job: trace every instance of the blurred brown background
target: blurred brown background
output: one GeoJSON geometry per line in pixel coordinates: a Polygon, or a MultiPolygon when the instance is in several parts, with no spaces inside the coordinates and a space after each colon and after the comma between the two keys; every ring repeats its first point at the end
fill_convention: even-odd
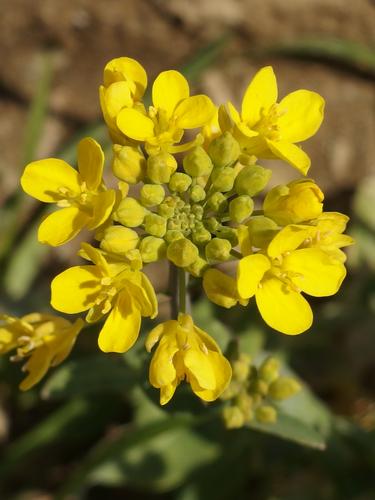
{"type": "Polygon", "coordinates": [[[6,198],[16,189],[22,166],[22,147],[28,106],[41,74],[42,54],[50,51],[53,68],[53,80],[49,100],[49,115],[37,153],[38,157],[51,155],[82,125],[101,119],[97,91],[104,65],[109,59],[122,55],[134,57],[141,61],[152,78],[158,71],[181,66],[201,48],[226,33],[231,32],[231,38],[215,64],[205,71],[199,83],[199,90],[208,93],[218,104],[230,99],[238,104],[246,85],[258,67],[271,63],[277,73],[281,95],[298,88],[309,88],[322,94],[327,102],[325,123],[319,133],[306,147],[313,160],[311,174],[329,192],[351,189],[364,176],[375,171],[375,106],[374,73],[359,64],[358,71],[349,71],[346,65],[315,57],[288,57],[289,51],[280,51],[280,47],[291,47],[302,40],[341,39],[370,47],[375,45],[375,3],[370,0],[349,1],[344,0],[134,0],[0,0],[0,157],[1,197],[6,198]]]}

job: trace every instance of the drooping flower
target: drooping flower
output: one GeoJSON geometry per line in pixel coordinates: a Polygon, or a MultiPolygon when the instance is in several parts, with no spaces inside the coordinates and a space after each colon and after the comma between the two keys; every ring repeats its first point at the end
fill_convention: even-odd
{"type": "Polygon", "coordinates": [[[101,251],[86,244],[81,245],[88,259],[92,261],[92,265],[75,266],[64,271],[53,279],[51,286],[51,304],[55,309],[65,313],[72,314],[88,311],[85,321],[94,322],[109,314],[100,332],[98,341],[100,349],[105,352],[115,352],[122,353],[130,349],[137,339],[140,328],[142,316],[154,318],[157,314],[157,301],[153,287],[145,274],[137,269],[133,269],[129,263],[124,260],[114,260],[106,259],[101,251]]]}
{"type": "Polygon", "coordinates": [[[29,373],[20,385],[20,390],[27,390],[39,382],[51,367],[59,365],[68,356],[75,343],[76,339],[84,324],[83,320],[79,319],[72,323],[65,319],[54,315],[37,313],[32,313],[20,318],[4,315],[0,316],[0,354],[15,350],[16,354],[11,357],[12,361],[27,360],[22,370],[29,373]]]}
{"type": "Polygon", "coordinates": [[[149,333],[146,343],[146,348],[150,352],[155,344],[159,343],[151,362],[149,373],[151,385],[160,389],[160,402],[163,406],[172,398],[175,391],[180,382],[185,379],[190,384],[193,391],[196,395],[205,401],[212,401],[218,398],[225,389],[230,381],[232,371],[229,361],[223,356],[219,347],[209,335],[194,324],[190,315],[184,314],[179,314],[178,320],[171,320],[158,325],[149,333]]]}
{"type": "Polygon", "coordinates": [[[124,107],[117,116],[117,125],[123,134],[136,141],[144,141],[147,150],[153,154],[158,153],[160,150],[174,152],[186,150],[193,145],[196,141],[180,146],[173,146],[181,141],[185,130],[201,127],[209,123],[215,114],[215,108],[211,100],[205,95],[190,96],[188,81],[178,71],[170,70],[160,73],[154,82],[152,89],[152,99],[153,103],[147,114],[140,109],[124,107]]]}
{"type": "Polygon", "coordinates": [[[78,171],[63,160],[52,158],[35,161],[27,165],[21,178],[21,186],[27,194],[45,203],[56,203],[61,209],[52,213],[45,218],[39,227],[38,234],[39,241],[53,246],[59,246],[73,239],[83,228],[96,229],[108,219],[116,200],[116,191],[112,189],[107,190],[102,180],[104,160],[104,154],[99,144],[93,138],[86,138],[81,140],[78,146],[78,171]]]}
{"type": "MultiPolygon", "coordinates": [[[[310,167],[310,160],[307,154],[296,144],[304,141],[314,135],[322,124],[324,108],[324,99],[317,93],[306,90],[298,90],[289,94],[277,104],[278,91],[276,79],[272,67],[268,66],[258,71],[246,90],[242,102],[241,115],[229,101],[228,106],[229,115],[234,124],[234,129],[236,137],[240,142],[244,151],[259,158],[280,158],[289,163],[305,175],[310,167]]],[[[226,120],[221,116],[221,126],[228,127],[226,120]]]]}
{"type": "Polygon", "coordinates": [[[272,240],[267,249],[267,253],[256,253],[245,256],[239,262],[237,270],[238,295],[245,300],[254,296],[260,313],[266,323],[276,330],[289,335],[296,335],[305,331],[311,326],[313,318],[312,310],[306,299],[302,296],[301,292],[317,297],[331,296],[337,292],[346,274],[346,270],[342,262],[318,247],[308,247],[311,240],[316,234],[316,228],[311,226],[289,225],[282,229],[272,240]]]}

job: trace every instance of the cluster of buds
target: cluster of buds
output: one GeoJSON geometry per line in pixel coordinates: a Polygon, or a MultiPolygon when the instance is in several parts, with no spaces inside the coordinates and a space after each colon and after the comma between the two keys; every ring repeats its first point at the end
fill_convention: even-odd
{"type": "MultiPolygon", "coordinates": [[[[54,278],[51,287],[51,304],[56,310],[68,314],[85,313],[85,323],[102,322],[98,341],[101,351],[124,353],[138,340],[142,317],[157,318],[158,300],[145,268],[149,264],[166,258],[179,276],[179,309],[171,320],[156,326],[149,335],[145,346],[149,351],[158,343],[150,368],[150,383],[161,390],[161,404],[167,404],[181,380],[189,382],[194,393],[206,402],[216,400],[231,383],[232,369],[214,339],[196,325],[186,308],[186,274],[201,278],[207,298],[222,307],[245,306],[253,296],[264,321],[275,330],[293,335],[306,331],[312,323],[312,311],[302,293],[314,296],[328,296],[337,292],[345,276],[345,255],[340,248],[352,243],[351,237],[343,234],[348,218],[340,213],[323,211],[323,194],[313,180],[304,178],[310,166],[310,159],[298,144],[315,134],[323,119],[324,99],[316,93],[305,90],[294,91],[278,103],[276,78],[271,67],[262,68],[250,83],[244,95],[240,113],[230,102],[218,107],[205,95],[191,95],[188,83],[182,74],[172,70],[159,73],[152,86],[152,105],[146,107],[144,100],[148,78],[143,67],[133,59],[121,57],[106,64],[100,92],[100,103],[113,145],[112,171],[114,178],[109,187],[103,181],[104,154],[101,147],[93,138],[84,138],[78,145],[77,169],[61,160],[53,158],[35,161],[26,166],[20,182],[25,192],[43,202],[57,205],[58,209],[43,219],[37,235],[41,243],[57,246],[72,240],[83,229],[91,231],[98,244],[83,243],[79,255],[89,262],[66,270],[54,278]],[[274,187],[266,192],[273,171],[262,165],[263,159],[284,160],[298,171],[298,179],[288,184],[274,187]],[[226,261],[234,262],[235,276],[216,267],[226,261]],[[184,139],[187,130],[191,140],[184,139]]],[[[235,395],[236,400],[274,397],[281,382],[254,378],[252,370],[242,392],[235,395]]],[[[255,408],[256,418],[272,420],[272,410],[262,403],[255,408]]],[[[42,347],[36,347],[39,362],[44,363],[42,347]]],[[[234,366],[234,384],[238,382],[237,360],[234,366]]],[[[37,370],[36,360],[29,369],[37,370]]]]}
{"type": "Polygon", "coordinates": [[[280,362],[275,358],[270,356],[265,359],[258,368],[251,362],[251,358],[248,355],[241,353],[232,362],[232,379],[228,387],[221,395],[221,399],[227,402],[222,412],[224,422],[227,428],[239,428],[254,420],[260,423],[275,423],[277,419],[277,404],[295,395],[302,389],[296,378],[280,375],[280,362]]]}

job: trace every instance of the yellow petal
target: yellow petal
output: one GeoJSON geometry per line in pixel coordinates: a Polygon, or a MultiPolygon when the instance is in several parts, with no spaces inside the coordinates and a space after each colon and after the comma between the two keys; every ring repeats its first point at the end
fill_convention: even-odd
{"type": "Polygon", "coordinates": [[[121,109],[133,106],[133,100],[131,96],[131,91],[128,83],[124,81],[120,81],[111,84],[107,89],[102,86],[100,92],[101,105],[103,110],[103,113],[108,115],[110,120],[115,120],[121,109]]]}
{"type": "Polygon", "coordinates": [[[283,333],[290,335],[297,335],[309,329],[312,323],[313,317],[311,309],[308,303],[302,295],[288,287],[281,281],[275,278],[271,278],[262,281],[262,286],[256,291],[256,302],[260,313],[264,321],[272,328],[283,333]]]}
{"type": "Polygon", "coordinates": [[[81,212],[77,207],[74,206],[58,210],[47,216],[40,225],[38,231],[38,239],[41,243],[48,244],[52,246],[58,246],[66,243],[74,238],[87,224],[90,218],[85,212],[81,212]]]}
{"type": "Polygon", "coordinates": [[[311,237],[316,234],[316,228],[311,226],[303,225],[291,225],[286,226],[280,231],[276,235],[272,240],[268,247],[267,252],[271,258],[275,258],[287,252],[293,251],[299,247],[307,238],[311,237]]]}
{"type": "Polygon", "coordinates": [[[304,175],[306,175],[311,165],[311,161],[308,155],[298,146],[294,144],[288,142],[276,141],[272,141],[267,139],[267,144],[271,151],[276,157],[280,158],[288,163],[299,171],[304,175]]]}
{"type": "Polygon", "coordinates": [[[193,392],[203,400],[208,402],[216,400],[228,386],[232,376],[232,370],[229,362],[221,353],[208,351],[208,357],[214,373],[215,379],[215,388],[210,390],[201,387],[195,377],[191,377],[190,382],[193,392]]]}
{"type": "Polygon", "coordinates": [[[239,113],[233,104],[229,101],[228,100],[227,104],[229,116],[233,121],[233,122],[237,124],[241,122],[241,117],[239,113]]]}
{"type": "Polygon", "coordinates": [[[203,275],[203,287],[207,296],[213,303],[226,308],[230,308],[237,304],[239,298],[235,279],[216,269],[210,269],[203,275]]]}
{"type": "Polygon", "coordinates": [[[117,297],[116,302],[99,335],[98,342],[99,348],[104,352],[112,352],[123,353],[130,349],[134,344],[138,337],[141,324],[141,315],[139,310],[132,298],[126,291],[122,291],[117,297]]]}
{"type": "Polygon", "coordinates": [[[142,65],[132,58],[124,57],[116,58],[107,63],[104,69],[103,81],[106,87],[115,82],[126,80],[132,88],[132,92],[135,100],[141,100],[147,86],[147,75],[142,65]]]}
{"type": "Polygon", "coordinates": [[[178,326],[178,322],[175,320],[169,320],[158,325],[150,331],[148,335],[145,343],[146,349],[149,353],[151,351],[155,344],[159,341],[162,336],[167,334],[171,334],[175,331],[178,326]]]}
{"type": "Polygon", "coordinates": [[[271,66],[267,66],[258,71],[250,83],[244,95],[242,103],[242,117],[243,121],[247,122],[250,127],[256,124],[262,116],[262,112],[266,114],[272,105],[276,103],[278,92],[276,78],[271,66]]]}
{"type": "Polygon", "coordinates": [[[143,273],[141,273],[141,279],[142,287],[148,299],[149,305],[150,303],[150,308],[147,312],[147,314],[142,313],[144,316],[148,316],[152,319],[154,319],[158,314],[158,303],[154,288],[148,277],[143,273]]]}
{"type": "Polygon", "coordinates": [[[85,181],[87,188],[94,191],[98,188],[102,181],[104,161],[104,154],[100,145],[93,139],[89,137],[86,137],[79,142],[78,147],[78,169],[82,180],[85,181]]]}
{"type": "Polygon", "coordinates": [[[163,405],[167,404],[170,401],[174,394],[178,384],[179,383],[177,377],[173,382],[160,388],[160,404],[163,405]]]}
{"type": "Polygon", "coordinates": [[[345,266],[341,263],[331,258],[323,251],[317,248],[303,248],[292,252],[283,259],[283,268],[298,276],[293,277],[293,282],[304,292],[315,297],[329,296],[335,294],[339,289],[346,274],[345,266]]]}
{"type": "Polygon", "coordinates": [[[52,353],[51,366],[56,366],[63,362],[70,353],[75,343],[76,339],[78,335],[82,329],[85,323],[80,317],[68,328],[62,330],[60,337],[56,342],[56,350],[52,353]]]}
{"type": "Polygon", "coordinates": [[[271,264],[268,258],[261,254],[253,254],[242,258],[239,262],[237,270],[237,280],[238,292],[241,298],[247,299],[253,296],[256,292],[259,284],[263,278],[264,274],[271,268],[271,264]]]}
{"type": "Polygon", "coordinates": [[[64,271],[55,277],[51,284],[51,304],[56,310],[70,314],[78,313],[90,309],[95,303],[95,301],[101,289],[101,285],[100,281],[102,277],[100,270],[96,266],[90,265],[84,266],[75,266],[64,271]]]}
{"type": "Polygon", "coordinates": [[[176,107],[180,101],[189,97],[189,86],[187,81],[183,75],[177,71],[171,70],[169,71],[165,71],[159,74],[155,80],[152,89],[152,99],[154,107],[163,109],[166,113],[166,118],[169,119],[172,115],[176,107]]]}
{"type": "Polygon", "coordinates": [[[176,370],[172,360],[179,349],[175,335],[162,336],[160,342],[151,361],[149,372],[150,383],[153,387],[160,388],[164,386],[167,386],[173,382],[176,378],[176,370]]]}
{"type": "Polygon", "coordinates": [[[116,191],[111,189],[100,193],[93,199],[93,215],[87,226],[89,230],[90,229],[95,229],[107,221],[111,214],[113,208],[116,201],[116,191]]]}
{"type": "Polygon", "coordinates": [[[325,100],[320,95],[314,92],[306,90],[298,90],[289,94],[279,102],[278,110],[281,115],[278,120],[278,124],[282,141],[291,142],[302,142],[315,134],[323,121],[325,100]]]}
{"type": "Polygon", "coordinates": [[[36,349],[23,367],[23,370],[29,372],[27,376],[21,383],[19,387],[22,391],[26,391],[39,382],[47,372],[50,365],[50,356],[48,348],[46,345],[42,345],[42,346],[36,349]]]}
{"type": "Polygon", "coordinates": [[[213,390],[216,388],[216,384],[215,373],[210,361],[208,354],[203,352],[200,347],[194,348],[194,346],[190,346],[185,352],[183,357],[184,361],[184,365],[189,372],[189,379],[191,373],[197,381],[199,385],[202,389],[213,390]]]}
{"type": "Polygon", "coordinates": [[[178,104],[173,115],[176,121],[176,127],[183,129],[191,129],[200,127],[210,122],[215,114],[215,107],[211,100],[206,95],[196,95],[185,99],[178,104]]]}
{"type": "Polygon", "coordinates": [[[79,253],[81,257],[94,263],[98,268],[102,274],[102,275],[109,276],[111,275],[109,265],[100,249],[94,247],[86,242],[81,242],[81,249],[79,253]]]}
{"type": "Polygon", "coordinates": [[[81,191],[78,172],[63,160],[50,158],[33,162],[27,165],[21,178],[21,185],[24,191],[31,196],[41,201],[48,203],[55,202],[65,198],[59,189],[64,188],[69,191],[71,195],[78,196],[81,191]]]}
{"type": "Polygon", "coordinates": [[[154,124],[152,120],[147,116],[143,114],[135,109],[131,108],[124,108],[119,114],[117,118],[117,126],[124,134],[133,139],[141,141],[147,140],[149,138],[153,137],[154,133],[154,124]]]}

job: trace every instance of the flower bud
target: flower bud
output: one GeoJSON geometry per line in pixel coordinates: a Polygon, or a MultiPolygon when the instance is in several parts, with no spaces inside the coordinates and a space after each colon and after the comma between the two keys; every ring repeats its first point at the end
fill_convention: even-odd
{"type": "Polygon", "coordinates": [[[167,256],[169,260],[179,267],[186,267],[190,265],[198,258],[199,254],[198,248],[189,240],[185,238],[181,238],[173,241],[169,244],[167,251],[167,256]]]}
{"type": "Polygon", "coordinates": [[[204,224],[207,229],[212,233],[213,233],[216,231],[220,224],[215,217],[210,217],[205,220],[204,219],[204,224]]]}
{"type": "Polygon", "coordinates": [[[184,238],[184,237],[183,233],[179,230],[174,229],[170,229],[166,231],[166,233],[164,239],[169,243],[178,239],[184,238]]]}
{"type": "Polygon", "coordinates": [[[219,211],[223,211],[227,208],[228,203],[225,196],[221,193],[220,192],[216,192],[210,196],[207,202],[208,207],[217,212],[219,211]]]}
{"type": "Polygon", "coordinates": [[[265,188],[270,179],[272,172],[270,169],[267,169],[258,165],[251,165],[243,168],[238,174],[235,181],[235,188],[236,192],[240,195],[247,195],[253,197],[265,188]]]}
{"type": "Polygon", "coordinates": [[[227,226],[220,226],[216,229],[215,233],[218,238],[223,238],[221,239],[227,240],[231,243],[232,247],[237,246],[238,242],[237,230],[234,228],[227,226]]]}
{"type": "Polygon", "coordinates": [[[122,200],[119,205],[116,212],[116,216],[119,222],[124,225],[130,227],[136,227],[141,225],[147,212],[143,206],[139,202],[133,198],[127,197],[122,200]]]}
{"type": "Polygon", "coordinates": [[[140,251],[142,258],[143,262],[146,263],[155,262],[165,257],[166,249],[166,244],[163,239],[152,236],[147,236],[141,240],[140,247],[140,251]]]}
{"type": "Polygon", "coordinates": [[[137,147],[123,146],[114,143],[113,148],[113,153],[112,170],[115,176],[121,180],[131,184],[136,184],[144,179],[146,170],[146,160],[142,152],[137,147]]]}
{"type": "Polygon", "coordinates": [[[111,226],[105,229],[101,241],[100,246],[104,251],[120,255],[125,256],[128,251],[136,248],[139,241],[139,237],[136,231],[119,225],[111,226]]]}
{"type": "Polygon", "coordinates": [[[265,405],[259,407],[255,410],[255,414],[256,420],[260,423],[264,423],[268,424],[275,423],[277,420],[277,412],[275,408],[271,406],[265,405]]]}
{"type": "Polygon", "coordinates": [[[169,186],[170,190],[175,192],[182,193],[188,190],[192,182],[192,181],[191,177],[186,174],[179,172],[175,172],[171,177],[169,182],[169,186]]]}
{"type": "Polygon", "coordinates": [[[197,203],[204,200],[206,196],[206,193],[202,186],[196,185],[191,189],[190,194],[190,198],[192,202],[197,203]]]}
{"type": "Polygon", "coordinates": [[[268,385],[264,380],[258,379],[251,384],[251,391],[254,393],[259,395],[263,397],[267,395],[268,393],[268,389],[269,389],[268,385]]]}
{"type": "Polygon", "coordinates": [[[229,406],[224,408],[223,413],[223,418],[226,428],[231,429],[241,428],[244,424],[245,422],[245,418],[241,410],[236,406],[229,406]]]}
{"type": "Polygon", "coordinates": [[[242,195],[237,197],[230,201],[229,206],[229,213],[230,217],[233,222],[240,223],[247,219],[252,213],[254,208],[254,204],[253,199],[246,195],[242,195]]]}
{"type": "Polygon", "coordinates": [[[206,245],[205,250],[206,258],[210,261],[224,261],[229,259],[232,247],[229,241],[224,239],[218,238],[214,238],[206,245]]]}
{"type": "Polygon", "coordinates": [[[235,140],[230,132],[225,132],[224,134],[218,137],[212,141],[209,147],[208,152],[213,162],[216,167],[224,167],[233,164],[238,158],[240,154],[240,147],[237,141],[235,140]]]}
{"type": "Polygon", "coordinates": [[[145,220],[144,218],[145,231],[149,234],[156,237],[162,237],[165,235],[167,227],[167,223],[166,219],[156,214],[153,213],[146,215],[145,220]]]}
{"type": "Polygon", "coordinates": [[[168,183],[172,174],[176,171],[177,167],[177,162],[173,155],[163,152],[156,155],[150,156],[147,161],[147,176],[153,183],[158,184],[168,183]]]}
{"type": "Polygon", "coordinates": [[[249,233],[251,244],[255,247],[259,248],[263,248],[267,247],[269,243],[275,235],[278,230],[278,226],[273,220],[263,216],[254,216],[248,221],[247,225],[249,233]]]}
{"type": "Polygon", "coordinates": [[[126,257],[128,260],[130,264],[131,269],[135,270],[139,270],[142,269],[143,264],[141,256],[139,249],[132,249],[127,252],[126,257]]]}
{"type": "Polygon", "coordinates": [[[211,234],[208,230],[203,227],[197,230],[193,230],[192,236],[193,240],[197,245],[201,245],[207,243],[211,240],[211,234]]]}
{"type": "Polygon", "coordinates": [[[298,393],[301,389],[301,387],[297,380],[291,377],[281,376],[272,382],[269,388],[269,395],[273,400],[281,401],[289,398],[293,396],[298,393]]]}
{"type": "Polygon", "coordinates": [[[283,185],[277,186],[270,190],[265,198],[263,206],[264,214],[272,219],[280,225],[296,224],[316,218],[322,213],[324,195],[317,185],[311,180],[307,179],[303,179],[292,182],[287,185],[283,185]]]}
{"type": "Polygon", "coordinates": [[[215,190],[222,192],[226,192],[230,191],[233,187],[234,182],[235,178],[235,172],[233,168],[229,167],[224,167],[222,168],[216,168],[212,171],[211,176],[212,185],[215,190]]]}
{"type": "Polygon", "coordinates": [[[204,259],[198,256],[198,257],[193,263],[188,266],[185,267],[186,271],[187,271],[195,277],[202,277],[204,272],[209,266],[208,262],[204,259]]]}
{"type": "Polygon", "coordinates": [[[183,162],[183,167],[185,171],[188,175],[193,177],[208,176],[211,172],[213,167],[211,159],[203,148],[199,146],[196,146],[184,157],[183,162]]]}
{"type": "Polygon", "coordinates": [[[239,359],[233,361],[232,365],[233,373],[233,377],[234,379],[240,381],[238,382],[243,382],[248,378],[250,371],[250,363],[251,359],[250,357],[245,355],[241,355],[239,359]]]}
{"type": "Polygon", "coordinates": [[[237,396],[236,400],[236,404],[243,414],[246,420],[247,421],[248,421],[252,420],[253,416],[253,410],[252,410],[254,402],[252,397],[247,393],[244,391],[237,396]]]}
{"type": "Polygon", "coordinates": [[[151,207],[156,205],[160,205],[164,199],[165,193],[163,186],[155,184],[144,184],[141,189],[140,194],[141,203],[146,207],[151,207]]]}
{"type": "Polygon", "coordinates": [[[273,357],[267,357],[260,366],[258,372],[259,378],[269,384],[278,378],[279,374],[280,363],[279,360],[273,357]]]}

